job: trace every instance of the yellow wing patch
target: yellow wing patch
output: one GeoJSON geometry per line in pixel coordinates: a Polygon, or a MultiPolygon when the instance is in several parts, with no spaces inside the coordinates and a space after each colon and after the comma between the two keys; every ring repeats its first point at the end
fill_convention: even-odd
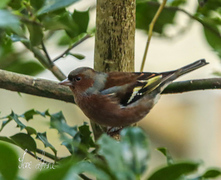
{"type": "Polygon", "coordinates": [[[162,76],[163,75],[158,75],[156,76],[155,76],[149,79],[145,80],[137,80],[141,83],[147,83],[143,86],[137,86],[134,88],[132,93],[128,101],[127,102],[128,105],[136,96],[141,96],[146,93],[148,93],[155,89],[155,88],[159,86],[162,76]],[[147,87],[150,86],[150,88],[147,87]],[[140,90],[144,89],[143,90],[143,91],[140,90]],[[152,88],[151,86],[152,84],[152,88]]]}
{"type": "Polygon", "coordinates": [[[132,95],[131,95],[129,100],[128,100],[127,104],[131,102],[137,94],[140,89],[142,89],[142,86],[137,86],[139,87],[135,87],[133,90],[133,91],[132,95]]]}

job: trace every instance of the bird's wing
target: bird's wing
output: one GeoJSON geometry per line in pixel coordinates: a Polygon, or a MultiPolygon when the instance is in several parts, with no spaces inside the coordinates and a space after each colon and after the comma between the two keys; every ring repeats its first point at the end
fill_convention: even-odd
{"type": "Polygon", "coordinates": [[[202,59],[178,69],[177,70],[169,71],[161,73],[132,73],[118,72],[108,73],[106,84],[102,90],[101,89],[101,93],[108,96],[119,103],[124,106],[126,106],[135,102],[141,98],[146,94],[153,93],[151,94],[155,95],[162,92],[164,88],[174,80],[180,76],[208,64],[204,59],[202,59]]]}
{"type": "Polygon", "coordinates": [[[105,87],[101,92],[101,94],[106,95],[112,98],[116,101],[117,100],[121,105],[126,106],[135,102],[145,95],[147,93],[149,93],[158,87],[162,81],[163,75],[158,73],[122,73],[122,76],[117,75],[114,73],[112,77],[109,77],[109,81],[110,79],[112,83],[112,87],[109,83],[106,89],[105,87]]]}

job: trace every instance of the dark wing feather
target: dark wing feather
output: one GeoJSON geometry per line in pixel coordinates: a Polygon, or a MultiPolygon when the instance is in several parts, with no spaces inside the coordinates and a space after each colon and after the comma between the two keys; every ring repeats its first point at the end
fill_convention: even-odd
{"type": "Polygon", "coordinates": [[[107,85],[101,93],[107,95],[112,98],[116,101],[117,100],[121,105],[126,106],[136,101],[142,97],[147,93],[151,91],[157,87],[160,83],[162,79],[162,75],[157,73],[123,73],[119,72],[121,73],[110,73],[108,78],[107,79],[107,85]]]}
{"type": "Polygon", "coordinates": [[[159,86],[162,80],[162,75],[160,74],[152,74],[152,75],[147,77],[147,79],[145,79],[137,80],[137,83],[134,85],[133,90],[130,95],[130,97],[128,96],[126,101],[126,98],[123,104],[125,106],[131,104],[135,102],[141,98],[146,94],[149,93],[155,89],[159,86]]]}

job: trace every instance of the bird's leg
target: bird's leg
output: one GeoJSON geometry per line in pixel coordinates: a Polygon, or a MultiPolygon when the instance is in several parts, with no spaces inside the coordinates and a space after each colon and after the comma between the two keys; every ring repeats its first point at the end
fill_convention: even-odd
{"type": "Polygon", "coordinates": [[[123,127],[107,127],[107,132],[106,132],[108,135],[112,137],[115,136],[115,135],[120,133],[120,131],[125,127],[121,126],[123,127]]]}

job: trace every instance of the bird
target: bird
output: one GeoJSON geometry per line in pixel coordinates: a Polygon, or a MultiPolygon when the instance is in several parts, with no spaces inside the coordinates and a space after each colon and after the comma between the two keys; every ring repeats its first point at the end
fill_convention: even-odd
{"type": "Polygon", "coordinates": [[[145,117],[157,102],[163,90],[171,83],[180,76],[204,66],[208,64],[205,59],[201,59],[176,70],[163,72],[159,73],[153,72],[98,72],[91,68],[87,67],[80,67],[70,72],[67,78],[59,83],[60,85],[69,86],[73,94],[76,103],[87,117],[94,122],[100,125],[108,127],[124,127],[136,123],[145,117]]]}

